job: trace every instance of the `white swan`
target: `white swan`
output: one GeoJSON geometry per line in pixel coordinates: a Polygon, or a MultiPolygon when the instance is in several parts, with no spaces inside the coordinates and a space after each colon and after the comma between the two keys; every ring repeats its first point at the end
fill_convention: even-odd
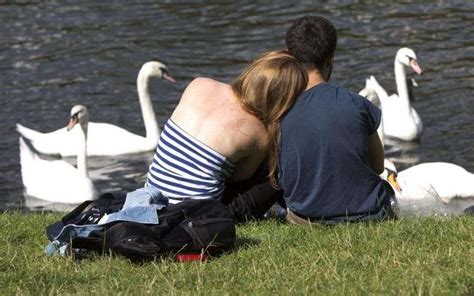
{"type": "MultiPolygon", "coordinates": [[[[382,178],[386,179],[394,189],[396,197],[399,202],[429,202],[438,201],[446,205],[456,202],[463,205],[463,210],[474,205],[474,175],[460,166],[451,163],[439,162],[424,163],[416,165],[397,173],[396,168],[392,161],[385,159],[385,165],[386,169],[382,175],[382,178]]],[[[422,203],[417,204],[424,205],[422,203]]]]}
{"type": "MultiPolygon", "coordinates": [[[[146,132],[146,137],[134,134],[120,127],[106,123],[89,123],[87,155],[92,156],[105,156],[144,152],[151,151],[155,149],[159,139],[159,129],[153,109],[150,96],[148,89],[148,85],[150,77],[159,77],[171,82],[175,82],[173,78],[169,75],[165,65],[156,61],[152,61],[144,64],[140,69],[137,80],[137,85],[139,100],[146,132]]],[[[24,137],[30,140],[34,148],[39,152],[43,154],[59,154],[62,156],[75,156],[80,137],[76,134],[80,133],[80,128],[74,128],[69,132],[64,128],[48,133],[41,133],[17,124],[17,131],[24,137]]]]}
{"type": "Polygon", "coordinates": [[[83,105],[75,105],[71,111],[71,118],[66,129],[71,129],[77,124],[75,135],[78,138],[76,142],[77,158],[77,168],[64,161],[60,160],[50,161],[41,159],[28,145],[22,137],[20,137],[20,158],[22,178],[26,194],[35,198],[55,203],[74,204],[80,203],[86,200],[92,200],[97,198],[97,191],[88,175],[87,160],[87,146],[86,142],[87,136],[88,115],[87,110],[83,105]]]}
{"type": "MultiPolygon", "coordinates": [[[[367,83],[366,81],[366,87],[359,92],[359,96],[360,95],[364,97],[375,105],[379,107],[379,109],[381,104],[379,98],[375,90],[368,88],[367,83]]],[[[381,143],[384,148],[385,145],[384,143],[385,141],[384,127],[383,120],[383,116],[382,119],[377,130],[381,143]]]]}
{"type": "Polygon", "coordinates": [[[397,51],[394,63],[395,76],[398,94],[388,95],[386,91],[380,86],[376,79],[372,75],[366,82],[366,88],[375,90],[380,100],[383,115],[384,131],[386,136],[406,141],[413,141],[420,137],[423,130],[423,124],[416,110],[411,106],[405,71],[404,67],[411,67],[416,73],[421,75],[423,72],[417,61],[417,58],[413,50],[408,48],[402,48],[397,51]]]}

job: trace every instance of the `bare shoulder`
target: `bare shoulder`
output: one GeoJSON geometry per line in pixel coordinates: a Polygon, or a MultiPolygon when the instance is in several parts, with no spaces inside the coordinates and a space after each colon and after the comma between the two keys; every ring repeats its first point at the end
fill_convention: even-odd
{"type": "Polygon", "coordinates": [[[225,85],[224,83],[215,80],[210,78],[202,77],[198,77],[191,81],[186,88],[183,97],[189,95],[193,96],[201,94],[205,94],[214,92],[217,89],[225,85]]]}
{"type": "Polygon", "coordinates": [[[198,77],[194,79],[189,83],[188,87],[199,87],[214,86],[222,83],[218,81],[211,78],[203,77],[198,77]]]}

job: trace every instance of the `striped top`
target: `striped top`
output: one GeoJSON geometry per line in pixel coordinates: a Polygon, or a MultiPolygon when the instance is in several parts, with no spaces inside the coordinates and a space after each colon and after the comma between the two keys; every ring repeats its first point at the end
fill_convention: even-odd
{"type": "Polygon", "coordinates": [[[220,197],[223,193],[225,180],[232,175],[234,168],[234,164],[224,156],[196,139],[190,135],[169,119],[162,130],[157,148],[150,166],[146,186],[150,186],[158,188],[164,195],[168,197],[171,204],[178,203],[188,198],[195,199],[207,199],[220,197]]]}

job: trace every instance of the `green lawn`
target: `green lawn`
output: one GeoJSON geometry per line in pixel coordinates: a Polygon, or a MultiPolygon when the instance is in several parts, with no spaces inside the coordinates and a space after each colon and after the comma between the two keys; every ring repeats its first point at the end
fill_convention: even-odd
{"type": "Polygon", "coordinates": [[[44,227],[61,217],[57,214],[28,214],[6,213],[0,215],[0,264],[1,286],[0,295],[23,294],[148,294],[198,294],[202,295],[239,294],[294,294],[298,295],[331,294],[393,294],[474,295],[474,221],[473,217],[431,218],[409,218],[382,223],[343,225],[335,227],[316,226],[312,227],[295,226],[271,221],[238,226],[238,245],[235,251],[208,262],[177,263],[168,258],[137,264],[117,256],[94,256],[80,261],[67,257],[46,257],[42,251],[47,241],[44,232],[44,227]]]}

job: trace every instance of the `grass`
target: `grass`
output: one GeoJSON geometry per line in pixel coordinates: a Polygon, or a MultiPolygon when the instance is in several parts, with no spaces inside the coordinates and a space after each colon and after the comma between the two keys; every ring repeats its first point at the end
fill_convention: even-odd
{"type": "Polygon", "coordinates": [[[470,217],[432,218],[409,218],[381,223],[344,225],[333,227],[318,226],[308,227],[289,225],[271,221],[238,226],[238,246],[235,251],[208,262],[177,263],[168,258],[137,264],[119,256],[105,255],[95,255],[79,261],[69,257],[46,257],[42,251],[47,241],[44,232],[44,227],[60,218],[59,214],[33,214],[5,213],[0,215],[0,295],[23,294],[99,294],[104,295],[127,294],[191,294],[206,295],[291,294],[300,295],[383,294],[474,295],[474,219],[470,217]]]}

